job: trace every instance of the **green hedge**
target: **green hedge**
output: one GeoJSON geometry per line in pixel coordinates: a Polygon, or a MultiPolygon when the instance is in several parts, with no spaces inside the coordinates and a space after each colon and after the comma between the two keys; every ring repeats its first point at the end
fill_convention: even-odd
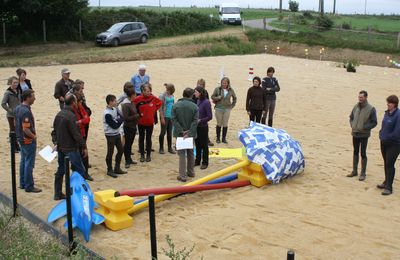
{"type": "Polygon", "coordinates": [[[222,26],[221,22],[217,19],[212,19],[207,15],[195,12],[184,12],[180,11],[166,12],[157,12],[148,10],[129,8],[125,8],[121,9],[95,9],[87,13],[82,21],[83,25],[83,34],[86,39],[92,39],[99,33],[106,30],[113,24],[118,22],[135,21],[144,22],[149,30],[150,37],[155,37],[177,35],[187,34],[195,32],[199,32],[217,29],[222,26]]]}

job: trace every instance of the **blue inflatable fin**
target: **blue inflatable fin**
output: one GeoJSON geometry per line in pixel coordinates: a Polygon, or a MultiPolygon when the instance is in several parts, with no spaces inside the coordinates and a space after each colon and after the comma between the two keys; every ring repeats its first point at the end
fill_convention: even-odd
{"type": "Polygon", "coordinates": [[[66,207],[66,202],[67,201],[63,200],[57,204],[51,211],[48,216],[48,222],[51,223],[60,218],[66,215],[67,214],[66,207]]]}
{"type": "Polygon", "coordinates": [[[93,223],[97,225],[102,223],[106,220],[105,219],[102,215],[95,213],[93,213],[92,217],[93,219],[93,223]]]}
{"type": "MultiPolygon", "coordinates": [[[[72,218],[72,228],[78,227],[77,226],[77,224],[74,218],[72,218]]],[[[68,221],[66,220],[63,226],[64,226],[65,229],[68,229],[68,221]]]]}

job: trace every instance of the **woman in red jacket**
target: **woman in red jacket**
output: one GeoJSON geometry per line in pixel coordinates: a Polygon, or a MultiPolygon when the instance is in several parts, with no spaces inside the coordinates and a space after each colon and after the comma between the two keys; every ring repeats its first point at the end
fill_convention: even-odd
{"type": "MultiPolygon", "coordinates": [[[[140,162],[151,162],[152,136],[153,128],[155,123],[154,118],[155,114],[162,104],[162,101],[158,98],[152,95],[152,88],[150,83],[147,83],[141,86],[142,94],[134,99],[134,103],[140,116],[138,121],[139,139],[139,148],[141,156],[140,162]],[[146,138],[146,160],[144,154],[144,142],[146,138]]],[[[164,120],[164,115],[160,114],[161,120],[164,120]]]]}

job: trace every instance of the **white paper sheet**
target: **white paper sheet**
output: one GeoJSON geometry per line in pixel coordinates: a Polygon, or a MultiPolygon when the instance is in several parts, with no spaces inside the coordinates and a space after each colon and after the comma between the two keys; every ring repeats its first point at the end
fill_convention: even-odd
{"type": "Polygon", "coordinates": [[[189,149],[193,149],[193,139],[194,138],[190,137],[184,139],[183,137],[178,137],[176,141],[176,149],[179,150],[189,149]]]}
{"type": "Polygon", "coordinates": [[[54,151],[53,153],[53,148],[52,148],[48,145],[42,149],[39,153],[40,156],[48,162],[52,162],[57,155],[57,151],[54,151]]]}

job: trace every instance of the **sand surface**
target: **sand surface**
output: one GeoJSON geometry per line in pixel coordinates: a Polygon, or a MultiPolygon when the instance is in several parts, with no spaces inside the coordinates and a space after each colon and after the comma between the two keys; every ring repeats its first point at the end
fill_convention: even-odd
{"type": "MultiPolygon", "coordinates": [[[[238,103],[231,115],[228,138],[229,144],[216,147],[236,148],[241,145],[237,138],[237,131],[247,126],[248,120],[245,110],[246,91],[251,84],[248,80],[248,66],[254,65],[255,75],[264,76],[268,66],[274,65],[281,87],[278,97],[274,126],[284,129],[302,144],[306,161],[306,167],[304,173],[277,185],[259,188],[247,187],[231,190],[210,191],[182,196],[166,202],[158,203],[156,209],[159,255],[163,255],[160,248],[168,248],[164,237],[169,234],[178,248],[195,246],[191,259],[260,259],[285,259],[288,248],[295,250],[297,259],[397,259],[400,253],[400,182],[395,179],[393,196],[383,197],[375,186],[383,180],[383,163],[380,153],[378,133],[386,105],[385,98],[391,94],[398,94],[400,83],[400,70],[367,66],[359,67],[357,73],[348,73],[333,62],[308,60],[270,55],[251,55],[202,58],[155,60],[145,62],[154,87],[153,92],[158,95],[163,91],[162,83],[167,82],[175,83],[177,99],[184,88],[194,86],[198,78],[205,78],[210,95],[219,80],[222,66],[238,96],[238,103]],[[368,146],[369,163],[366,182],[344,177],[351,171],[352,159],[352,147],[348,116],[357,99],[358,93],[362,88],[369,92],[369,101],[376,107],[379,124],[373,131],[368,146]]],[[[88,102],[93,111],[88,142],[90,161],[93,166],[90,173],[96,181],[90,183],[93,191],[108,189],[116,190],[179,185],[176,179],[178,166],[176,155],[154,153],[152,163],[142,163],[130,168],[128,174],[115,179],[105,176],[105,166],[106,143],[102,126],[102,119],[106,95],[110,93],[117,95],[121,93],[124,82],[129,80],[141,62],[121,62],[96,64],[70,65],[72,79],[80,78],[86,82],[85,91],[88,102]]],[[[134,227],[116,232],[110,231],[102,225],[93,228],[90,242],[86,245],[106,258],[115,256],[121,259],[148,259],[150,255],[149,227],[147,209],[134,214],[134,227]]],[[[62,66],[26,67],[36,93],[37,100],[32,108],[36,121],[39,149],[51,143],[50,131],[53,120],[59,109],[57,101],[52,96],[55,82],[59,79],[62,66]]],[[[19,190],[18,201],[44,219],[56,203],[53,199],[53,178],[57,165],[56,161],[50,164],[37,156],[34,174],[36,185],[45,191],[39,194],[28,194],[19,190]]],[[[9,163],[8,126],[4,113],[0,131],[0,161],[0,191],[11,196],[9,163]]],[[[203,171],[196,169],[196,179],[233,164],[234,160],[211,159],[209,168],[203,171]]],[[[4,79],[15,73],[15,68],[0,68],[0,78],[4,79]]],[[[153,133],[153,147],[158,150],[159,124],[153,133]]],[[[215,141],[215,119],[210,123],[210,138],[215,141]]],[[[137,139],[133,149],[137,160],[137,139]]],[[[60,228],[64,221],[59,221],[55,224],[60,228]]],[[[5,85],[3,80],[2,88],[4,93],[5,85]]],[[[77,232],[80,241],[82,236],[77,232]]]]}

